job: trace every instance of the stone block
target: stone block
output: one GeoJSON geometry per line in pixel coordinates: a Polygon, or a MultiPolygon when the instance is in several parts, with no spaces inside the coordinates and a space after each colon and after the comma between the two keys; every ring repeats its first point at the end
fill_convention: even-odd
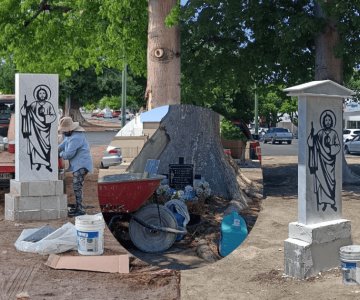
{"type": "Polygon", "coordinates": [[[58,209],[61,210],[66,210],[67,213],[67,195],[65,194],[62,195],[60,195],[59,198],[59,204],[58,209]]]}
{"type": "Polygon", "coordinates": [[[68,214],[68,212],[67,208],[65,209],[61,209],[59,212],[59,217],[60,219],[64,219],[67,218],[68,214]]]}
{"type": "Polygon", "coordinates": [[[46,196],[55,195],[55,182],[53,181],[35,181],[33,182],[29,182],[29,196],[46,196]]]}
{"type": "Polygon", "coordinates": [[[28,210],[26,211],[15,211],[14,214],[14,219],[18,221],[36,221],[41,220],[41,211],[39,210],[28,210]]]}
{"type": "Polygon", "coordinates": [[[284,265],[285,274],[289,275],[289,276],[302,279],[308,276],[312,273],[313,263],[312,252],[311,254],[310,244],[306,242],[290,238],[288,238],[284,243],[285,267],[284,265]]]}
{"type": "Polygon", "coordinates": [[[5,220],[11,221],[15,221],[15,211],[12,209],[6,209],[5,207],[5,220]]]}
{"type": "Polygon", "coordinates": [[[10,194],[14,194],[24,196],[29,196],[29,182],[22,182],[14,180],[11,180],[10,183],[10,194]]]}
{"type": "Polygon", "coordinates": [[[58,210],[67,208],[67,199],[66,195],[63,195],[59,196],[55,196],[41,197],[41,209],[43,210],[54,209],[58,210]]]}
{"type": "Polygon", "coordinates": [[[289,223],[289,238],[297,239],[305,242],[319,244],[338,240],[339,239],[347,238],[351,236],[351,221],[343,219],[338,219],[340,220],[328,221],[315,224],[307,225],[297,222],[289,223]]]}
{"type": "Polygon", "coordinates": [[[49,220],[63,218],[67,217],[67,195],[52,196],[34,197],[24,197],[17,195],[9,194],[5,194],[5,220],[16,221],[43,220],[49,220]]]}
{"type": "Polygon", "coordinates": [[[60,195],[64,194],[64,184],[63,180],[57,180],[59,181],[55,181],[55,195],[60,195]]]}
{"type": "Polygon", "coordinates": [[[289,224],[290,236],[284,243],[284,251],[285,273],[290,276],[301,279],[316,275],[320,272],[329,270],[340,266],[340,261],[339,252],[341,247],[352,244],[350,221],[342,219],[341,220],[325,222],[319,224],[307,225],[296,223],[296,222],[289,224]]]}
{"type": "Polygon", "coordinates": [[[17,196],[10,194],[5,194],[5,210],[11,210],[13,211],[18,209],[17,202],[15,202],[15,197],[17,196]]]}
{"type": "Polygon", "coordinates": [[[41,198],[39,197],[26,197],[16,196],[15,199],[16,203],[17,201],[17,206],[19,211],[32,211],[36,210],[36,211],[41,209],[41,198]]]}
{"type": "Polygon", "coordinates": [[[59,218],[60,216],[60,212],[59,210],[51,209],[47,209],[45,210],[41,210],[41,220],[54,220],[59,218]]]}
{"type": "Polygon", "coordinates": [[[58,209],[59,207],[59,197],[57,196],[49,196],[45,197],[41,197],[41,210],[45,210],[58,209]]]}

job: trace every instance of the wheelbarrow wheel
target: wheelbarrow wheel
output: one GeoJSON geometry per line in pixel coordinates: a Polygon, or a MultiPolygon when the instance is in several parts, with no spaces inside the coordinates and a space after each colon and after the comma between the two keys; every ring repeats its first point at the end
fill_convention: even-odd
{"type": "MultiPolygon", "coordinates": [[[[142,251],[150,253],[164,252],[171,247],[175,241],[176,237],[176,234],[148,228],[140,224],[133,217],[129,224],[129,232],[131,240],[136,247],[142,251]]],[[[139,219],[144,223],[161,227],[177,228],[177,222],[175,217],[169,209],[162,205],[150,204],[143,207],[135,213],[135,217],[139,219]],[[161,222],[160,223],[159,214],[160,213],[161,222]]]]}

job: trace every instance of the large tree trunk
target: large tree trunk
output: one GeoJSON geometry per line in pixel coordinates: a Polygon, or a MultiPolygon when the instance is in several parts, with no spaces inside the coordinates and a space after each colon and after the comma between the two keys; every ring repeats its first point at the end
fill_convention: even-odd
{"type": "Polygon", "coordinates": [[[84,127],[89,126],[97,126],[93,124],[92,124],[86,120],[83,116],[80,111],[80,107],[79,102],[75,100],[68,97],[65,104],[65,109],[64,115],[67,116],[71,117],[73,121],[78,122],[79,122],[80,125],[84,127]]]}
{"type": "MultiPolygon", "coordinates": [[[[320,80],[329,79],[343,85],[343,62],[342,58],[336,56],[336,48],[339,44],[340,40],[340,35],[337,26],[336,21],[330,17],[327,17],[324,13],[319,3],[316,3],[316,8],[315,12],[317,17],[325,19],[326,23],[323,30],[317,36],[315,40],[316,57],[315,66],[315,80],[320,80]]],[[[333,0],[328,2],[334,2],[333,0]]]]}
{"type": "MultiPolygon", "coordinates": [[[[329,79],[340,84],[343,84],[343,58],[336,56],[336,48],[340,41],[340,36],[336,22],[333,18],[326,16],[319,3],[315,3],[315,15],[319,18],[324,19],[326,22],[324,29],[316,36],[315,41],[316,58],[315,63],[315,80],[325,80],[329,79]]],[[[357,183],[360,181],[360,177],[352,172],[345,159],[345,155],[343,153],[343,184],[348,184],[357,183]]],[[[327,2],[336,2],[331,0],[330,0],[327,2]]]]}
{"type": "Polygon", "coordinates": [[[180,157],[184,157],[185,164],[194,164],[195,174],[200,174],[208,182],[214,194],[230,200],[228,210],[240,210],[247,206],[248,198],[239,186],[244,180],[239,176],[240,170],[235,166],[231,166],[224,154],[220,138],[219,121],[219,116],[210,110],[188,105],[180,106],[180,31],[178,26],[166,28],[164,20],[174,6],[178,5],[178,0],[148,0],[149,15],[148,38],[147,69],[147,85],[146,94],[148,110],[165,105],[170,105],[168,114],[162,120],[160,127],[145,145],[140,153],[134,160],[128,169],[129,172],[143,172],[147,159],[160,159],[160,164],[158,172],[166,174],[169,172],[169,164],[176,164],[180,157]]]}
{"type": "Polygon", "coordinates": [[[147,159],[158,159],[160,162],[158,173],[163,174],[169,174],[169,164],[178,163],[179,157],[184,157],[184,164],[193,164],[195,174],[200,174],[210,185],[210,187],[214,194],[229,200],[234,200],[238,203],[236,209],[241,209],[247,206],[246,197],[241,190],[238,181],[242,180],[237,175],[238,170],[230,165],[228,158],[225,155],[221,144],[219,132],[219,115],[211,110],[190,105],[171,105],[167,114],[160,123],[160,127],[146,144],[142,150],[129,167],[128,171],[143,173],[147,159]]]}
{"type": "Polygon", "coordinates": [[[147,105],[147,110],[164,105],[180,104],[180,31],[178,26],[167,28],[164,20],[174,6],[178,5],[177,0],[149,0],[148,3],[149,14],[147,64],[147,87],[146,91],[147,105]]]}

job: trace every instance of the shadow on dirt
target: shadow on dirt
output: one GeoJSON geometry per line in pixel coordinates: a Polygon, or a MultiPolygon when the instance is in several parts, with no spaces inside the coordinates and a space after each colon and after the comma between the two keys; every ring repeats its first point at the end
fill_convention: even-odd
{"type": "MultiPolygon", "coordinates": [[[[264,197],[270,196],[279,197],[297,197],[298,193],[298,164],[288,164],[286,165],[273,165],[263,166],[263,171],[264,197]]],[[[360,190],[359,184],[343,184],[343,190],[346,191],[360,190]]],[[[350,161],[349,165],[351,169],[356,175],[360,176],[360,164],[359,164],[350,161]]]]}
{"type": "Polygon", "coordinates": [[[298,164],[288,164],[286,165],[275,165],[263,166],[263,171],[264,197],[270,196],[277,197],[297,197],[298,189],[298,164]]]}

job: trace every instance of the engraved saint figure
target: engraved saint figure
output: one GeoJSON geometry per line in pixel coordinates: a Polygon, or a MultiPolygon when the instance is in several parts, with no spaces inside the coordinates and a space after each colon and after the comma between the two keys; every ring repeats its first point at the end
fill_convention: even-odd
{"type": "Polygon", "coordinates": [[[37,172],[43,165],[48,171],[52,172],[50,155],[51,151],[50,135],[51,131],[51,125],[56,119],[56,113],[54,107],[49,101],[51,97],[51,91],[49,87],[45,85],[38,85],[33,92],[33,96],[35,100],[28,105],[27,99],[25,94],[25,100],[20,110],[22,118],[21,129],[23,137],[27,139],[27,154],[29,155],[31,168],[35,165],[37,172]]]}
{"type": "Polygon", "coordinates": [[[310,173],[314,175],[314,192],[316,193],[317,201],[317,210],[322,204],[322,211],[325,211],[329,205],[334,211],[337,211],[335,195],[336,184],[335,173],[336,156],[341,151],[341,144],[337,133],[333,128],[336,123],[336,118],[334,113],[330,110],[324,110],[320,117],[320,124],[322,128],[315,134],[314,132],[313,123],[311,123],[311,131],[307,141],[309,150],[309,160],[308,165],[310,173]]]}

